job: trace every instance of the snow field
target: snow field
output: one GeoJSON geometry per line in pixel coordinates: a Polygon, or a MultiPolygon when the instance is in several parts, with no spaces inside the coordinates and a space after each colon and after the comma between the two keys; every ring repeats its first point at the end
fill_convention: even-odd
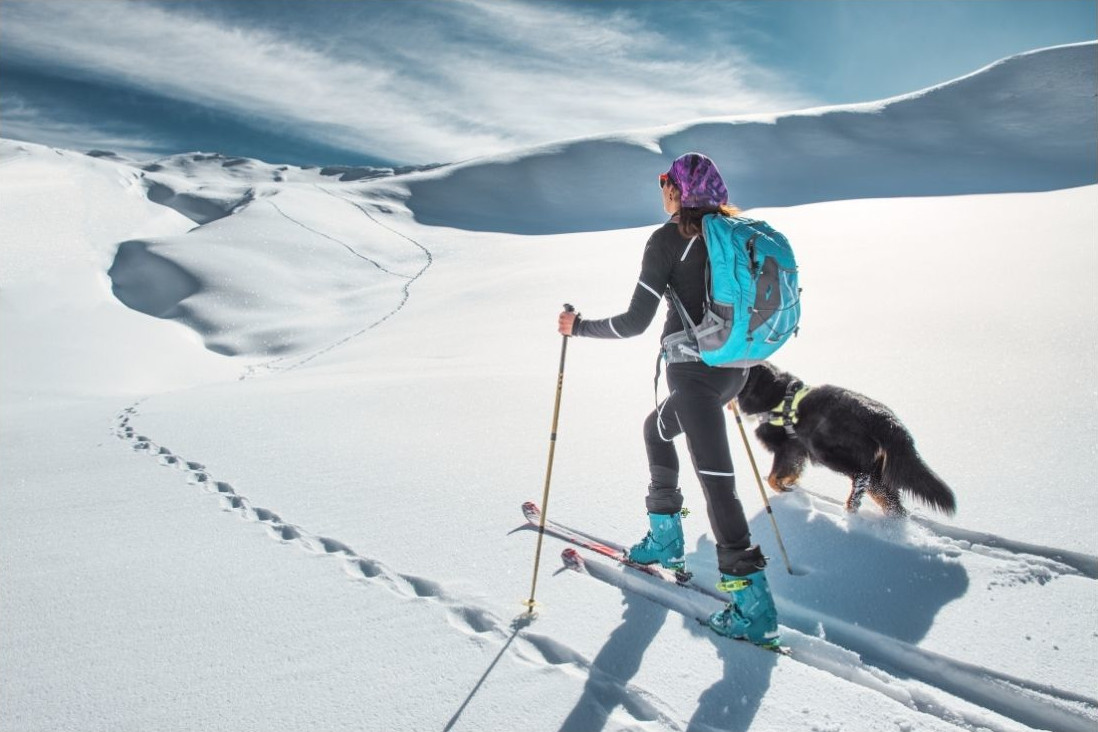
{"type": "MultiPolygon", "coordinates": [[[[591,577],[560,569],[561,541],[545,539],[535,621],[514,626],[529,592],[536,534],[523,526],[519,504],[541,496],[561,341],[553,326],[564,300],[594,318],[622,311],[632,292],[645,239],[659,218],[654,178],[674,136],[583,141],[408,176],[342,181],[321,172],[193,153],[145,165],[0,140],[0,532],[0,729],[197,729],[1029,730],[1090,730],[1098,720],[1093,662],[1098,650],[1098,547],[1090,526],[1098,501],[1085,479],[1097,471],[1094,290],[1097,185],[1079,186],[1054,151],[1087,149],[1093,134],[1067,124],[1032,153],[1051,163],[1027,178],[1022,165],[1005,184],[973,162],[980,194],[954,196],[950,177],[913,177],[928,189],[904,189],[902,155],[882,158],[897,187],[888,198],[837,200],[753,209],[793,240],[802,269],[805,311],[801,334],[775,361],[811,383],[838,383],[888,403],[906,422],[927,462],[957,491],[959,514],[947,519],[917,506],[907,522],[887,521],[870,505],[854,517],[841,511],[845,479],[810,468],[799,492],[769,496],[796,574],[786,573],[738,436],[730,429],[741,497],[765,553],[791,659],[714,637],[692,618],[714,605],[589,558],[591,577]],[[622,212],[597,206],[562,216],[576,201],[557,196],[594,160],[615,192],[611,172],[648,181],[622,212]],[[477,203],[490,183],[522,198],[523,207],[477,203]]],[[[646,471],[639,425],[652,406],[657,327],[631,342],[570,341],[549,513],[555,520],[623,544],[643,535],[646,471]]],[[[1093,77],[1093,44],[1028,56],[957,83],[1006,99],[983,124],[994,128],[1016,91],[1070,108],[1093,77]]],[[[795,124],[880,125],[883,111],[906,120],[964,116],[963,134],[936,137],[939,160],[970,143],[982,120],[950,86],[882,105],[802,115],[795,124]]],[[[717,578],[699,486],[686,469],[688,563],[703,583],[717,578]]],[[[741,134],[735,122],[685,126],[687,144],[741,134]]],[[[1042,130],[1021,124],[1014,133],[1037,140],[1042,130]]]]}

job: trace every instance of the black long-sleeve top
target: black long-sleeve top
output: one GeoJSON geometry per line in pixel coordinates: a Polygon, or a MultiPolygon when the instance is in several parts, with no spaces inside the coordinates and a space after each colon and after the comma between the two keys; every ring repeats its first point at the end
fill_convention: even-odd
{"type": "MultiPolygon", "coordinates": [[[[669,221],[653,233],[647,243],[643,255],[640,275],[627,311],[609,318],[594,320],[578,319],[573,328],[573,335],[600,338],[627,338],[641,334],[649,327],[669,286],[674,289],[694,323],[701,322],[706,296],[706,272],[708,257],[706,247],[700,236],[689,240],[680,235],[677,222],[669,221]]],[[[668,296],[668,310],[661,338],[686,329],[668,296]]]]}

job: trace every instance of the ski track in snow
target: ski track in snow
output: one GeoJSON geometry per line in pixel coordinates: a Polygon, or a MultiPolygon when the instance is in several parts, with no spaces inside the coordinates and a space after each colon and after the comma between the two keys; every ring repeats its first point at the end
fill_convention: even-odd
{"type": "Polygon", "coordinates": [[[265,372],[283,372],[296,369],[329,352],[357,338],[390,319],[403,309],[409,300],[411,287],[424,275],[434,262],[434,257],[430,250],[418,241],[383,223],[364,206],[350,199],[340,196],[326,188],[316,185],[317,189],[333,197],[346,202],[361,211],[373,224],[382,228],[409,242],[424,252],[425,264],[414,275],[406,275],[389,271],[373,260],[361,254],[347,243],[309,227],[287,215],[272,201],[272,206],[285,218],[307,230],[340,244],[355,256],[371,263],[388,274],[407,280],[403,287],[400,302],[393,309],[365,327],[318,350],[295,360],[284,366],[279,365],[293,357],[287,356],[280,357],[256,366],[249,366],[241,376],[241,380],[252,378],[265,372]]]}
{"type": "MultiPolygon", "coordinates": [[[[960,699],[1030,727],[1068,732],[1093,732],[1098,726],[1098,699],[960,660],[849,623],[778,597],[783,640],[792,650],[793,659],[890,698],[913,709],[967,729],[1003,732],[1008,729],[985,715],[966,710],[935,691],[960,699]]],[[[584,557],[587,573],[623,590],[632,592],[701,622],[727,600],[715,590],[705,590],[707,597],[646,576],[597,557],[584,557]]],[[[975,552],[1018,565],[1041,577],[1047,572],[1087,576],[1085,572],[1024,551],[997,549],[995,554],[971,548],[975,552]]],[[[565,528],[623,552],[626,547],[570,527],[565,528]]],[[[1000,546],[1034,548],[1029,545],[985,534],[1000,546]]],[[[845,514],[842,503],[820,496],[824,504],[845,514]]],[[[1059,556],[1072,553],[1048,547],[1039,547],[1045,554],[1059,556]]],[[[932,532],[935,522],[923,519],[918,522],[932,532]]],[[[529,523],[520,528],[537,529],[529,523]]]]}
{"type": "MultiPolygon", "coordinates": [[[[1005,578],[1000,584],[1012,585],[1033,582],[1044,584],[1057,576],[1074,575],[1098,580],[1098,557],[1078,552],[1013,540],[990,533],[974,531],[955,526],[946,525],[916,514],[912,514],[906,519],[921,526],[936,537],[947,556],[956,556],[961,552],[970,552],[1005,562],[1002,572],[1005,578]]],[[[810,497],[816,510],[837,516],[848,516],[843,503],[838,500],[798,486],[793,489],[810,497]]]]}
{"type": "Polygon", "coordinates": [[[223,511],[235,514],[242,520],[263,525],[272,539],[310,553],[330,556],[339,559],[343,570],[352,580],[385,590],[405,601],[430,603],[440,609],[449,625],[479,642],[491,642],[501,647],[501,654],[514,644],[513,656],[530,665],[554,668],[581,678],[596,689],[596,702],[603,706],[607,717],[627,725],[657,722],[665,728],[676,731],[684,729],[672,707],[654,694],[632,683],[627,683],[595,666],[590,659],[554,638],[524,630],[528,624],[522,615],[510,621],[503,620],[487,609],[449,593],[441,584],[428,578],[398,572],[378,559],[362,555],[338,539],[318,535],[286,520],[275,511],[255,505],[229,483],[215,478],[201,462],[188,460],[137,431],[133,423],[143,399],[117,413],[111,429],[113,435],[129,444],[133,451],[151,456],[161,465],[182,472],[186,483],[218,498],[223,511]]]}
{"type": "Polygon", "coordinates": [[[392,271],[383,266],[377,261],[362,254],[345,242],[317,229],[311,227],[289,215],[278,206],[272,198],[268,198],[264,201],[275,209],[277,213],[297,226],[338,244],[344,248],[354,256],[369,263],[382,272],[389,275],[408,280],[413,280],[414,276],[392,271]]]}

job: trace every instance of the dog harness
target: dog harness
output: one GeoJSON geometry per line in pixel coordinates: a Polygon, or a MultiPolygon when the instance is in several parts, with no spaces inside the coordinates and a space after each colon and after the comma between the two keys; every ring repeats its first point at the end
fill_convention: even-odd
{"type": "Polygon", "coordinates": [[[770,410],[768,424],[783,427],[788,436],[797,437],[794,428],[799,419],[797,411],[801,401],[812,388],[795,379],[788,385],[785,396],[780,404],[774,409],[770,410]]]}

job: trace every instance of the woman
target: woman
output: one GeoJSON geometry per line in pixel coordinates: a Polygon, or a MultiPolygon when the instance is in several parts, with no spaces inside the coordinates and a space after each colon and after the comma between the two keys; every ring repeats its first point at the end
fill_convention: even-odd
{"type": "Polygon", "coordinates": [[[600,338],[625,338],[640,334],[650,325],[665,294],[670,297],[663,333],[663,352],[670,395],[645,419],[644,434],[651,476],[646,503],[651,528],[643,540],[629,549],[629,558],[644,564],[655,564],[681,571],[685,569],[685,546],[681,523],[682,495],[678,486],[679,460],[672,439],[683,433],[707,503],[721,577],[717,588],[732,595],[729,605],[709,618],[710,628],[723,635],[770,646],[779,644],[775,609],[764,570],[766,562],[758,546],[751,544],[749,526],[737,495],[723,407],[738,394],[746,380],[746,369],[709,367],[696,356],[696,346],[689,348],[689,330],[671,300],[672,291],[693,323],[700,323],[707,298],[707,252],[703,237],[703,217],[707,214],[736,215],[738,210],[728,204],[727,189],[713,161],[697,152],[678,157],[660,179],[664,210],[672,217],[649,238],[643,256],[640,276],[627,311],[610,318],[586,321],[573,312],[561,312],[557,328],[563,335],[600,338]]]}

